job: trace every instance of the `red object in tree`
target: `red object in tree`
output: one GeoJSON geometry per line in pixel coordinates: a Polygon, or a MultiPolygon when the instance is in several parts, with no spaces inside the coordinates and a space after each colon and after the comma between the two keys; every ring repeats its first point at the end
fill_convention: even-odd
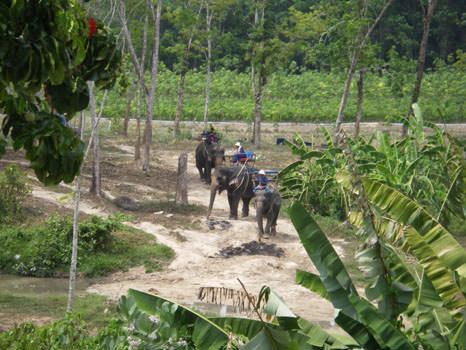
{"type": "Polygon", "coordinates": [[[91,37],[92,37],[96,30],[96,23],[94,19],[92,18],[88,18],[89,27],[88,28],[88,36],[91,37]]]}

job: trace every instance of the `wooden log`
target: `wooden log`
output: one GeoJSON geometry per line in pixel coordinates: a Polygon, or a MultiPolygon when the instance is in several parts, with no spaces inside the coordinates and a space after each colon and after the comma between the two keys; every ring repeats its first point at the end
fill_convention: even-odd
{"type": "Polygon", "coordinates": [[[176,204],[186,205],[188,204],[187,185],[187,158],[188,156],[186,152],[182,152],[179,157],[177,178],[176,193],[175,200],[176,204]]]}

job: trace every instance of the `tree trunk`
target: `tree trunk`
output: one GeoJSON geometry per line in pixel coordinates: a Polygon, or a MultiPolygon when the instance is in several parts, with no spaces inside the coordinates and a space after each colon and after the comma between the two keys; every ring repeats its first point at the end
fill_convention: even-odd
{"type": "Polygon", "coordinates": [[[100,196],[101,190],[100,162],[99,149],[99,138],[98,129],[96,123],[97,117],[95,101],[94,82],[90,81],[89,80],[88,85],[90,98],[90,102],[89,104],[92,121],[92,128],[97,130],[96,131],[93,136],[93,140],[89,141],[93,144],[93,152],[92,173],[92,177],[90,189],[90,193],[95,195],[100,196]]]}
{"type": "Polygon", "coordinates": [[[184,87],[184,83],[186,72],[184,69],[181,73],[177,97],[177,106],[175,119],[174,124],[174,129],[173,133],[176,138],[179,134],[179,125],[181,117],[182,107],[183,91],[184,87]]]}
{"type": "Polygon", "coordinates": [[[153,109],[155,96],[156,80],[158,72],[159,50],[160,24],[162,0],[158,0],[156,13],[154,9],[153,2],[150,2],[150,7],[154,22],[154,47],[152,57],[152,64],[150,86],[150,91],[147,106],[146,120],[144,134],[144,142],[145,146],[144,159],[142,169],[144,171],[149,170],[150,164],[150,148],[152,137],[152,129],[153,109]]]}
{"type": "MultiPolygon", "coordinates": [[[[367,43],[374,29],[378,23],[385,12],[391,4],[393,0],[388,0],[374,21],[369,27],[363,39],[362,26],[358,32],[358,33],[350,62],[350,66],[348,70],[345,86],[340,105],[335,125],[334,143],[338,144],[339,140],[339,136],[341,131],[341,125],[343,121],[344,113],[346,106],[349,92],[353,75],[357,65],[359,58],[360,53],[367,43]]],[[[364,3],[361,18],[363,20],[367,19],[368,0],[364,0],[364,3]]]]}
{"type": "Polygon", "coordinates": [[[85,126],[84,128],[85,122],[85,116],[84,111],[81,111],[80,114],[78,128],[78,134],[81,139],[83,139],[84,133],[85,126]]]}
{"type": "Polygon", "coordinates": [[[362,113],[363,93],[363,84],[365,72],[365,70],[361,70],[359,71],[360,77],[357,84],[358,88],[358,99],[356,116],[355,127],[354,135],[355,137],[359,136],[360,128],[360,124],[362,117],[362,113]]]}
{"type": "Polygon", "coordinates": [[[208,35],[207,44],[208,49],[207,52],[207,67],[206,88],[205,92],[206,96],[205,98],[204,119],[204,132],[207,131],[209,102],[210,98],[210,89],[211,67],[211,24],[213,13],[209,9],[209,2],[210,1],[206,0],[206,23],[208,35]]]}
{"type": "MultiPolygon", "coordinates": [[[[69,289],[67,307],[67,312],[73,312],[73,307],[75,290],[76,272],[77,264],[78,242],[78,227],[79,209],[80,199],[81,183],[81,179],[83,168],[89,152],[95,132],[97,128],[102,115],[103,109],[104,104],[109,90],[105,90],[100,111],[99,110],[99,115],[91,130],[91,133],[88,144],[83,156],[83,161],[80,170],[80,174],[77,179],[75,190],[75,204],[73,222],[72,252],[70,267],[69,289]]],[[[83,129],[81,129],[81,134],[83,133],[83,129]]]]}
{"type": "MultiPolygon", "coordinates": [[[[264,72],[265,58],[262,53],[262,58],[263,58],[259,64],[259,75],[256,87],[255,82],[255,71],[253,66],[252,79],[254,95],[255,104],[254,113],[253,134],[252,141],[256,148],[260,148],[260,133],[261,125],[260,125],[262,116],[261,112],[262,102],[262,93],[263,87],[265,83],[265,77],[264,72]]],[[[261,17],[259,21],[258,14],[258,7],[256,2],[255,12],[254,16],[255,26],[260,25],[263,29],[264,25],[265,15],[265,10],[267,6],[267,0],[262,0],[262,8],[261,17]]],[[[259,44],[260,49],[263,50],[264,46],[264,42],[262,39],[259,44]]],[[[255,58],[255,53],[253,49],[252,58],[255,58]]]]}
{"type": "Polygon", "coordinates": [[[141,141],[140,132],[141,109],[141,92],[142,86],[140,85],[137,92],[137,105],[136,126],[136,134],[135,151],[134,156],[135,154],[135,161],[137,161],[141,159],[140,148],[141,141]]]}
{"type": "Polygon", "coordinates": [[[261,123],[262,113],[261,115],[262,99],[262,94],[264,78],[264,77],[261,71],[258,78],[258,84],[256,90],[255,100],[254,119],[255,128],[254,131],[254,142],[255,148],[260,148],[260,139],[261,123]]]}
{"type": "Polygon", "coordinates": [[[182,60],[181,74],[179,84],[177,104],[176,114],[175,116],[173,133],[176,138],[179,134],[179,125],[181,117],[183,93],[185,76],[187,72],[188,66],[189,55],[192,42],[194,34],[196,30],[200,14],[202,10],[202,1],[201,3],[196,18],[195,23],[191,31],[190,36],[186,44],[186,45],[182,60]]]}
{"type": "MultiPolygon", "coordinates": [[[[418,101],[424,70],[426,53],[429,34],[431,21],[433,16],[434,11],[438,0],[428,0],[427,9],[427,13],[425,12],[423,6],[423,21],[424,25],[422,37],[419,50],[417,71],[416,80],[413,91],[409,112],[405,119],[409,120],[413,113],[412,105],[418,101]]],[[[403,125],[401,138],[404,138],[407,134],[407,126],[403,125]]],[[[422,1],[421,4],[422,7],[422,1]]]]}
{"type": "Polygon", "coordinates": [[[177,180],[176,191],[176,195],[175,200],[176,204],[184,205],[188,205],[187,181],[187,160],[188,156],[186,152],[183,152],[179,157],[178,167],[177,180]]]}
{"type": "Polygon", "coordinates": [[[123,124],[123,133],[124,137],[128,137],[128,128],[130,113],[131,107],[131,103],[134,97],[134,92],[136,88],[137,84],[137,78],[135,77],[132,82],[127,101],[126,108],[125,116],[123,124]]]}
{"type": "MultiPolygon", "coordinates": [[[[251,54],[251,88],[254,99],[256,95],[255,69],[254,66],[254,60],[255,54],[254,49],[251,54]]],[[[259,22],[257,0],[255,4],[254,21],[254,25],[257,26],[259,22]]],[[[254,117],[253,122],[252,137],[251,141],[254,145],[255,141],[255,138],[256,122],[254,117]]]]}

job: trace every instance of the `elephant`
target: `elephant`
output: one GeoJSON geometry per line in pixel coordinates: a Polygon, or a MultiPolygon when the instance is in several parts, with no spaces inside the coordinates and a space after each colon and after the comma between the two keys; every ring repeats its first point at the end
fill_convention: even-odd
{"type": "Polygon", "coordinates": [[[196,162],[196,166],[199,172],[201,181],[204,181],[209,184],[211,183],[211,169],[223,163],[225,150],[221,148],[219,144],[215,143],[208,144],[206,141],[202,141],[196,148],[195,153],[196,162]]]}
{"type": "Polygon", "coordinates": [[[210,199],[207,217],[208,219],[210,217],[217,190],[220,194],[224,190],[226,190],[230,209],[229,219],[238,219],[238,207],[240,199],[243,201],[242,216],[245,217],[249,215],[249,204],[254,195],[253,193],[254,183],[252,176],[248,173],[248,169],[244,166],[233,166],[229,167],[225,166],[217,166],[214,171],[214,175],[212,179],[210,190],[210,199]]]}
{"type": "Polygon", "coordinates": [[[255,197],[256,215],[258,227],[258,240],[260,241],[262,237],[266,237],[266,235],[276,236],[276,230],[277,218],[280,210],[281,204],[281,197],[279,193],[275,191],[269,192],[263,190],[259,190],[255,192],[255,197]],[[263,226],[263,218],[267,218],[265,229],[265,233],[263,226]]]}

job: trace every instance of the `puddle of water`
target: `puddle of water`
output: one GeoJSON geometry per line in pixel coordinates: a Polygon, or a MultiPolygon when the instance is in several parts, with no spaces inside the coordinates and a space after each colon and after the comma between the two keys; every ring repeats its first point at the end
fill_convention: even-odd
{"type": "MultiPolygon", "coordinates": [[[[69,279],[65,278],[45,278],[25,277],[21,276],[0,274],[0,294],[9,294],[17,296],[48,296],[67,295],[69,286],[69,279]]],[[[92,282],[86,279],[76,279],[76,290],[85,290],[92,282]]]]}

